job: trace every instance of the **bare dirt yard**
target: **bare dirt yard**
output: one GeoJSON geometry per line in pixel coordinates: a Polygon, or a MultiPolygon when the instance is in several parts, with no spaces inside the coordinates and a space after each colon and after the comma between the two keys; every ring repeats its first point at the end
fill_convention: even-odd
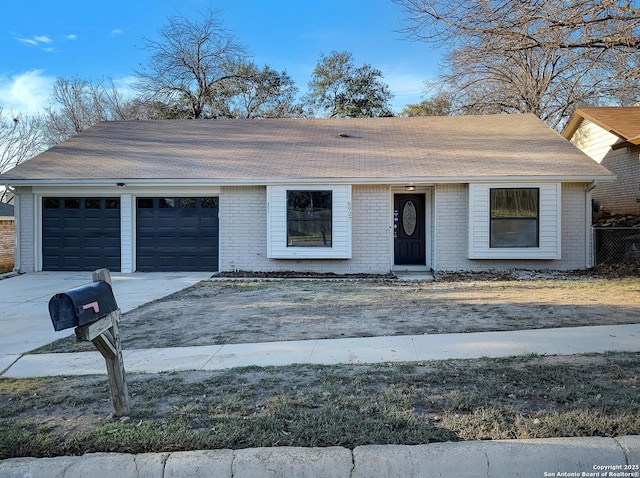
{"type": "MultiPolygon", "coordinates": [[[[564,356],[531,356],[491,359],[357,365],[254,367],[208,372],[193,371],[127,375],[133,411],[120,419],[112,417],[106,376],[90,376],[0,380],[0,459],[22,456],[53,456],[100,452],[132,453],[262,446],[356,446],[366,444],[410,444],[463,440],[631,435],[640,434],[640,405],[637,400],[640,375],[640,354],[634,353],[564,356]]],[[[434,282],[402,282],[380,278],[367,280],[209,280],[124,314],[120,323],[124,349],[228,343],[402,334],[448,333],[549,327],[635,323],[640,321],[640,276],[605,278],[581,274],[556,275],[520,273],[514,275],[464,274],[445,276],[434,282]]],[[[93,345],[67,338],[39,351],[93,350],[93,345]]]]}
{"type": "MultiPolygon", "coordinates": [[[[640,322],[640,277],[603,278],[581,275],[558,278],[530,275],[516,276],[475,275],[471,277],[447,276],[440,280],[428,282],[403,282],[387,279],[285,280],[216,278],[201,282],[187,289],[140,307],[123,315],[120,328],[123,348],[127,349],[352,337],[454,333],[632,323],[640,322]]],[[[37,352],[66,352],[94,349],[91,343],[75,343],[73,336],[43,348],[37,352]]]]}

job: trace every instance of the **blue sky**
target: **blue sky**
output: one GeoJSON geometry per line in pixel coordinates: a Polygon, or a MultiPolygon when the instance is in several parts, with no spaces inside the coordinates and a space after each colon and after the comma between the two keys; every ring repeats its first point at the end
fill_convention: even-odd
{"type": "Polygon", "coordinates": [[[99,0],[1,0],[0,5],[0,106],[15,113],[35,113],[48,104],[51,85],[58,76],[91,80],[111,79],[125,92],[133,80],[134,70],[147,63],[150,54],[142,48],[146,38],[157,39],[157,31],[167,24],[167,18],[179,14],[192,19],[208,9],[219,10],[223,23],[247,48],[254,62],[288,72],[303,93],[306,88],[321,53],[328,54],[333,50],[352,52],[357,67],[367,63],[381,70],[394,95],[393,106],[398,113],[406,103],[418,103],[423,97],[423,81],[436,77],[439,58],[438,52],[424,44],[405,40],[400,30],[403,16],[400,7],[389,0],[99,0]]]}

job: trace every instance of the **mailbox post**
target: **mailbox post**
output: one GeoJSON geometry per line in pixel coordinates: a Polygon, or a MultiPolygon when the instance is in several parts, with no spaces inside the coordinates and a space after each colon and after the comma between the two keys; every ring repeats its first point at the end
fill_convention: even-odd
{"type": "Polygon", "coordinates": [[[126,380],[118,327],[118,323],[121,313],[115,301],[111,287],[111,277],[109,269],[99,269],[92,273],[93,284],[70,290],[64,293],[57,294],[49,301],[49,309],[55,331],[76,326],[75,332],[77,341],[91,341],[105,358],[110,388],[110,392],[115,416],[129,415],[131,407],[126,380]]]}

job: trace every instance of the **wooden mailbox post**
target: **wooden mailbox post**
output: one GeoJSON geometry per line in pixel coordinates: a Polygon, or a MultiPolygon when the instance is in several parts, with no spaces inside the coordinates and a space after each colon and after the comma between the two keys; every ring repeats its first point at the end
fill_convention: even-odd
{"type": "MultiPolygon", "coordinates": [[[[118,327],[118,322],[121,315],[120,308],[94,322],[75,328],[76,340],[81,341],[91,341],[102,355],[105,358],[112,402],[115,416],[127,416],[131,410],[130,400],[126,380],[118,327]]],[[[100,269],[93,272],[92,276],[93,282],[102,281],[112,284],[110,271],[106,269],[100,269]]]]}

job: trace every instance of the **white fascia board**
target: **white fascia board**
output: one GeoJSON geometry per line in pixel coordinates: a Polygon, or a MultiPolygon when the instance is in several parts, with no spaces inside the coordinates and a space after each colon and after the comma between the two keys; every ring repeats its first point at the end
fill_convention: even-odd
{"type": "Polygon", "coordinates": [[[119,183],[124,183],[125,187],[144,186],[202,187],[243,186],[276,186],[283,185],[328,183],[339,185],[422,185],[472,183],[551,182],[613,182],[617,177],[612,174],[602,175],[579,175],[571,176],[559,175],[547,176],[543,175],[527,176],[467,176],[445,177],[360,177],[338,178],[325,177],[319,178],[251,178],[198,180],[194,179],[132,179],[122,178],[93,180],[85,179],[21,179],[5,180],[7,186],[45,186],[78,187],[82,186],[93,187],[114,187],[119,183]]]}

